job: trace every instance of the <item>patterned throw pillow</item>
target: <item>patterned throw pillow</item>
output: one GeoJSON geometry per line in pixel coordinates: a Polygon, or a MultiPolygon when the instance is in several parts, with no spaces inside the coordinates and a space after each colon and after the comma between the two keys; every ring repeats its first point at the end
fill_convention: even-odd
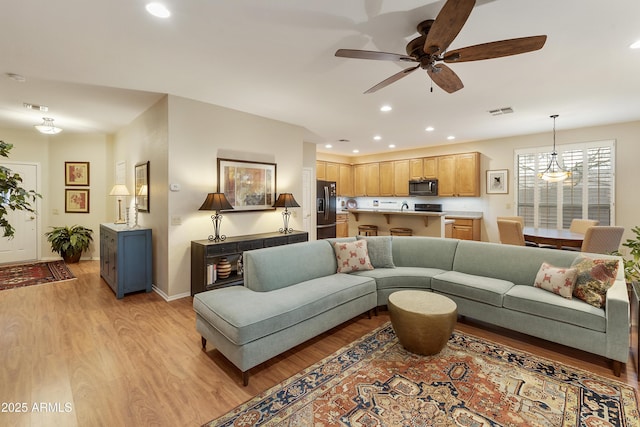
{"type": "Polygon", "coordinates": [[[555,267],[545,262],[540,268],[535,279],[534,286],[554,293],[568,299],[572,299],[573,290],[576,282],[577,274],[577,269],[573,268],[563,268],[555,267]]]}
{"type": "Polygon", "coordinates": [[[338,273],[345,273],[362,270],[370,270],[374,268],[369,259],[366,240],[360,240],[353,242],[338,242],[334,243],[334,249],[336,256],[338,273]]]}
{"type": "Polygon", "coordinates": [[[619,264],[618,260],[606,259],[596,259],[580,256],[572,262],[572,268],[577,268],[578,274],[576,284],[573,293],[574,296],[596,307],[601,308],[605,308],[606,296],[607,290],[612,286],[615,281],[619,264]]]}

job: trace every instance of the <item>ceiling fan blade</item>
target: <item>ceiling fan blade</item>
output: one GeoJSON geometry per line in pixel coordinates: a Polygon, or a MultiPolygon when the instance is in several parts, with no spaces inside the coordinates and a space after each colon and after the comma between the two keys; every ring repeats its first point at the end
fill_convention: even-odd
{"type": "Polygon", "coordinates": [[[424,46],[424,52],[428,54],[437,54],[445,51],[458,34],[466,22],[475,4],[475,0],[447,0],[447,1],[437,16],[427,35],[424,46]]]}
{"type": "Polygon", "coordinates": [[[511,39],[480,44],[451,51],[444,56],[444,61],[448,63],[455,62],[464,62],[489,59],[515,55],[541,49],[545,44],[547,37],[546,35],[535,36],[511,39]]]}
{"type": "Polygon", "coordinates": [[[393,75],[374,86],[364,92],[366,94],[373,93],[408,75],[420,67],[420,65],[416,65],[418,66],[408,68],[401,71],[393,75]]]}
{"type": "Polygon", "coordinates": [[[447,66],[443,64],[439,64],[434,66],[427,70],[427,71],[433,82],[434,82],[441,88],[447,92],[452,93],[457,91],[463,88],[464,86],[462,82],[455,72],[447,66]]]}
{"type": "Polygon", "coordinates": [[[372,51],[361,50],[345,49],[340,49],[336,51],[335,56],[339,57],[361,59],[381,60],[392,61],[415,62],[417,61],[414,58],[406,55],[391,53],[372,51]]]}

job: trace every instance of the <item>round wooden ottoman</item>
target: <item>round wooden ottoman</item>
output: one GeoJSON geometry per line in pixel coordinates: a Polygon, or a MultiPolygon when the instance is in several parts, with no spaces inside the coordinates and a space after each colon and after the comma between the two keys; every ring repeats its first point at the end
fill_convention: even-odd
{"type": "Polygon", "coordinates": [[[445,346],[451,335],[457,320],[457,306],[454,301],[444,296],[430,292],[414,290],[405,290],[392,293],[388,299],[388,307],[392,324],[400,342],[407,351],[422,355],[431,355],[439,353],[445,346]]]}

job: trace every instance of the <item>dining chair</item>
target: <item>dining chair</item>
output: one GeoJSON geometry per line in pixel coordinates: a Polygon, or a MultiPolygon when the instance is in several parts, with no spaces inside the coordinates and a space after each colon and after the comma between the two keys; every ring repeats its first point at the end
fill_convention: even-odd
{"type": "MultiPolygon", "coordinates": [[[[525,225],[524,222],[524,217],[520,216],[498,216],[497,219],[499,221],[503,220],[510,221],[515,221],[520,223],[523,230],[525,225]]],[[[538,247],[539,246],[536,242],[525,241],[525,245],[528,246],[538,247]]]]}
{"type": "Polygon", "coordinates": [[[499,220],[497,221],[500,240],[502,244],[525,246],[526,245],[524,237],[522,224],[518,221],[508,220],[499,220]]]}
{"type": "Polygon", "coordinates": [[[618,250],[621,242],[622,236],[624,232],[624,227],[610,226],[591,226],[586,230],[584,239],[581,248],[581,252],[585,252],[607,254],[618,250]]]}
{"type": "Polygon", "coordinates": [[[585,234],[587,229],[592,226],[596,226],[599,224],[599,220],[582,219],[574,218],[571,222],[569,231],[578,233],[585,234]]]}

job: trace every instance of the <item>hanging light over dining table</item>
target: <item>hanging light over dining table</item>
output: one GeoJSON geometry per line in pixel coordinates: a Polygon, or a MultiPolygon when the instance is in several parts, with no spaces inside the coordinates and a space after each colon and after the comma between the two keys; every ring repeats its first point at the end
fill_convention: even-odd
{"type": "Polygon", "coordinates": [[[560,182],[566,180],[571,174],[571,172],[566,170],[558,163],[556,147],[556,119],[558,116],[557,114],[549,116],[553,119],[553,149],[551,154],[551,158],[547,167],[543,172],[538,173],[538,177],[543,180],[549,182],[560,182]]]}

